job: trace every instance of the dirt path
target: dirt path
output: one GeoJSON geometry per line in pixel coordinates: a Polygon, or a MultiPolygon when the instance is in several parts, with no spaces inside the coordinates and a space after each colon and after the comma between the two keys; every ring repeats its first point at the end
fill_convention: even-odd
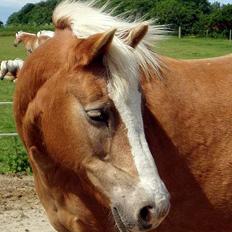
{"type": "Polygon", "coordinates": [[[39,202],[39,201],[34,190],[33,178],[29,176],[18,176],[0,175],[0,232],[55,232],[50,225],[43,209],[39,202]]]}

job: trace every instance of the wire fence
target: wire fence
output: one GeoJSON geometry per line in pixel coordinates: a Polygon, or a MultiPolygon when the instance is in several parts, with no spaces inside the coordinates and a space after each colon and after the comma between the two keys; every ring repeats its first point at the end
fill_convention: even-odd
{"type": "MultiPolygon", "coordinates": [[[[12,116],[9,123],[8,123],[9,122],[4,120],[4,118],[11,116],[12,111],[7,110],[5,115],[4,111],[3,114],[3,120],[7,124],[3,123],[2,127],[1,125],[2,131],[0,131],[0,172],[3,173],[26,173],[28,174],[32,172],[29,162],[28,157],[23,145],[20,140],[18,134],[15,130],[12,123],[12,116]],[[7,130],[6,129],[7,127],[13,129],[7,130]]],[[[5,101],[6,102],[0,102],[0,111],[2,107],[9,106],[7,105],[12,106],[12,105],[14,103],[5,101]]]]}
{"type": "MultiPolygon", "coordinates": [[[[6,137],[7,137],[13,138],[14,144],[15,152],[16,156],[18,154],[17,143],[18,133],[16,132],[6,132],[8,133],[4,132],[0,132],[0,139],[6,137]]],[[[6,101],[8,102],[0,102],[0,106],[5,105],[12,105],[13,103],[14,102],[10,102],[6,101]]]]}
{"type": "MultiPolygon", "coordinates": [[[[14,137],[19,135],[15,132],[9,133],[4,133],[0,132],[0,137],[14,137]]],[[[14,102],[10,102],[6,101],[8,102],[0,102],[0,106],[3,105],[12,105],[13,103],[14,102]]]]}

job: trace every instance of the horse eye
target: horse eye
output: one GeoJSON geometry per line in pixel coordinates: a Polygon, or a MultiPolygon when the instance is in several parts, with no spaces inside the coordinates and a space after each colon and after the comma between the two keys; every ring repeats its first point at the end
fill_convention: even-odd
{"type": "Polygon", "coordinates": [[[108,125],[109,115],[107,111],[103,109],[93,109],[95,110],[90,110],[86,112],[90,120],[94,122],[95,123],[104,123],[108,125]]]}

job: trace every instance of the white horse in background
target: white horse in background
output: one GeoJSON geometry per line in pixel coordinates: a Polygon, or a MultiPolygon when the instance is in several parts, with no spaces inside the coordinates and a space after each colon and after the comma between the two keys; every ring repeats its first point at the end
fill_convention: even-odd
{"type": "Polygon", "coordinates": [[[17,76],[20,69],[22,68],[24,61],[18,58],[17,58],[13,60],[5,60],[1,61],[0,68],[0,79],[3,80],[8,73],[11,75],[12,75],[14,83],[17,79],[17,76]]]}
{"type": "Polygon", "coordinates": [[[44,36],[53,37],[55,33],[54,32],[54,31],[45,30],[41,30],[37,32],[37,37],[44,36]]]}

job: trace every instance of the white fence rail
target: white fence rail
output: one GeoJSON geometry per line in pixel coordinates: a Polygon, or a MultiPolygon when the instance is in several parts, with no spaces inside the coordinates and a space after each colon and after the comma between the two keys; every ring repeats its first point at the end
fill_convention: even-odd
{"type": "Polygon", "coordinates": [[[0,102],[0,105],[12,105],[14,103],[12,102],[0,102]]]}
{"type": "Polygon", "coordinates": [[[0,133],[0,137],[14,137],[19,135],[16,133],[0,133]]]}

